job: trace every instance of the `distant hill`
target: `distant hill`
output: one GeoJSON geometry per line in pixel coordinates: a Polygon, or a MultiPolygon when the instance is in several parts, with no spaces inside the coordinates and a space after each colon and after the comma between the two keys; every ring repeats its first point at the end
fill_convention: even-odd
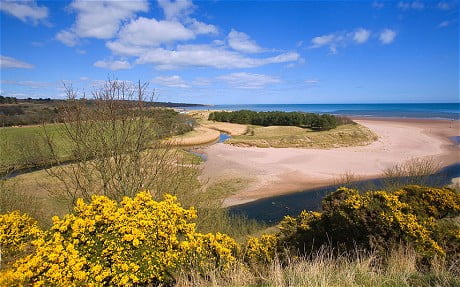
{"type": "MultiPolygon", "coordinates": [[[[40,124],[44,122],[50,123],[58,121],[59,108],[64,104],[66,100],[59,99],[43,98],[34,99],[30,98],[24,99],[20,99],[13,97],[8,97],[0,96],[0,127],[20,125],[25,125],[40,124]]],[[[168,102],[155,102],[144,102],[146,107],[153,107],[172,108],[206,106],[201,104],[180,103],[168,102]]],[[[95,102],[87,99],[86,104],[90,106],[95,102]]]]}
{"type": "MultiPolygon", "coordinates": [[[[31,98],[24,99],[20,99],[13,97],[5,97],[0,95],[0,104],[18,104],[22,103],[49,104],[57,104],[57,103],[65,101],[60,99],[42,98],[35,99],[31,98]]],[[[202,106],[206,106],[208,105],[200,104],[186,103],[164,102],[159,102],[151,101],[153,102],[148,102],[147,101],[148,105],[154,106],[165,107],[191,107],[202,106]]]]}

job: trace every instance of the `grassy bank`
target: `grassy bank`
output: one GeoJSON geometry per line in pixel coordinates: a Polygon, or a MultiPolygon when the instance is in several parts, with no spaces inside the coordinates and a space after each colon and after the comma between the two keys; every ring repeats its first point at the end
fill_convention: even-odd
{"type": "Polygon", "coordinates": [[[193,146],[202,145],[215,142],[219,139],[220,132],[216,130],[203,127],[197,127],[193,130],[183,135],[173,137],[167,141],[171,142],[175,146],[193,146]]]}
{"type": "Polygon", "coordinates": [[[0,175],[9,170],[17,170],[35,167],[50,164],[52,159],[46,138],[46,134],[53,139],[53,143],[56,148],[57,154],[61,161],[71,160],[70,145],[65,140],[62,134],[62,124],[48,124],[45,129],[41,125],[18,127],[10,127],[0,128],[0,175]]]}
{"type": "Polygon", "coordinates": [[[243,135],[233,137],[227,141],[227,143],[239,146],[270,147],[284,148],[288,147],[307,148],[331,148],[366,145],[374,141],[379,137],[363,125],[355,124],[349,124],[340,126],[334,129],[326,131],[313,131],[308,129],[290,126],[272,126],[266,127],[254,126],[250,126],[248,132],[243,135]]]}
{"type": "Polygon", "coordinates": [[[239,124],[223,122],[210,121],[208,118],[211,111],[190,111],[189,114],[192,117],[197,121],[197,123],[204,127],[220,131],[229,134],[233,136],[246,134],[248,130],[248,126],[243,124],[239,124]]]}
{"type": "Polygon", "coordinates": [[[248,269],[244,266],[238,265],[225,273],[211,272],[205,275],[196,273],[181,275],[175,287],[228,287],[295,287],[308,286],[323,287],[364,286],[373,287],[377,286],[400,287],[415,286],[419,287],[426,286],[459,286],[460,278],[450,271],[454,266],[447,266],[440,264],[433,266],[431,270],[417,270],[417,258],[410,248],[402,246],[387,253],[386,264],[379,263],[372,253],[358,255],[344,254],[337,257],[333,256],[331,251],[325,250],[315,254],[308,258],[302,257],[294,258],[286,264],[281,264],[277,259],[255,270],[248,269]]]}
{"type": "MultiPolygon", "coordinates": [[[[331,148],[366,145],[376,140],[378,136],[364,126],[357,124],[349,124],[341,125],[333,129],[325,131],[320,131],[294,126],[263,126],[239,124],[224,122],[212,121],[208,120],[210,111],[192,111],[188,114],[194,118],[200,126],[230,134],[233,137],[225,142],[237,146],[249,146],[265,148],[269,147],[282,148],[290,147],[303,148],[331,148]]],[[[207,138],[206,130],[202,131],[196,130],[187,134],[184,137],[194,138],[194,142],[202,142],[207,138]]]]}

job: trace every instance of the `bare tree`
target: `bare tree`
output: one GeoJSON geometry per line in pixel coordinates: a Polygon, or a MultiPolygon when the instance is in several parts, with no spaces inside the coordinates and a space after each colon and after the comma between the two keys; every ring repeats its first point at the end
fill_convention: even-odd
{"type": "MultiPolygon", "coordinates": [[[[107,80],[102,88],[92,92],[92,99],[88,100],[84,95],[80,98],[75,90],[70,86],[65,86],[67,98],[60,110],[61,115],[58,136],[53,138],[49,132],[45,132],[50,149],[57,166],[47,169],[48,173],[63,184],[65,190],[51,190],[51,195],[64,199],[73,205],[78,197],[88,200],[92,194],[105,195],[118,201],[124,196],[132,196],[141,190],[151,190],[154,195],[159,196],[164,193],[179,194],[183,197],[192,197],[197,170],[193,163],[184,163],[180,152],[176,149],[157,132],[162,124],[155,119],[156,109],[146,102],[154,97],[153,93],[148,93],[148,85],[139,83],[135,85],[116,80],[107,80]],[[72,159],[72,164],[61,164],[63,153],[72,159]]],[[[45,125],[45,131],[49,129],[45,125]]]]}

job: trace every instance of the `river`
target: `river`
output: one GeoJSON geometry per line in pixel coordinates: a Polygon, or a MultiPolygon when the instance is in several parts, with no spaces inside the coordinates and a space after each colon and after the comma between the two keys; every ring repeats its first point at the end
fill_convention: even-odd
{"type": "MultiPolygon", "coordinates": [[[[325,187],[307,190],[295,193],[271,197],[258,200],[244,204],[230,207],[229,210],[231,214],[239,215],[243,215],[251,219],[255,219],[270,224],[278,223],[285,215],[296,216],[303,210],[315,211],[320,209],[321,200],[329,193],[336,190],[338,186],[328,186],[325,187]]],[[[450,184],[453,178],[460,177],[460,163],[456,163],[442,169],[437,173],[423,179],[428,185],[443,186],[450,184]]],[[[351,185],[361,190],[365,190],[377,188],[384,186],[384,180],[380,179],[371,179],[352,183],[351,185]]],[[[401,178],[402,181],[410,182],[410,178],[401,178]]]]}

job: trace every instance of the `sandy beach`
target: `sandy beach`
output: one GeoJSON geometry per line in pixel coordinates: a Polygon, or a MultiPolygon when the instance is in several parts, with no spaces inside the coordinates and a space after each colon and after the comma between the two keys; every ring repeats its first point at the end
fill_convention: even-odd
{"type": "Polygon", "coordinates": [[[227,198],[223,203],[227,206],[235,205],[267,197],[329,185],[345,174],[350,172],[362,179],[379,177],[385,169],[415,158],[432,157],[443,167],[460,161],[460,146],[455,146],[449,137],[460,135],[460,121],[404,119],[384,119],[354,118],[355,121],[369,128],[379,136],[378,140],[367,146],[349,147],[330,149],[269,148],[237,147],[221,143],[202,149],[208,155],[208,159],[203,165],[202,179],[214,182],[225,179],[238,178],[250,179],[251,183],[243,190],[227,198]]]}

